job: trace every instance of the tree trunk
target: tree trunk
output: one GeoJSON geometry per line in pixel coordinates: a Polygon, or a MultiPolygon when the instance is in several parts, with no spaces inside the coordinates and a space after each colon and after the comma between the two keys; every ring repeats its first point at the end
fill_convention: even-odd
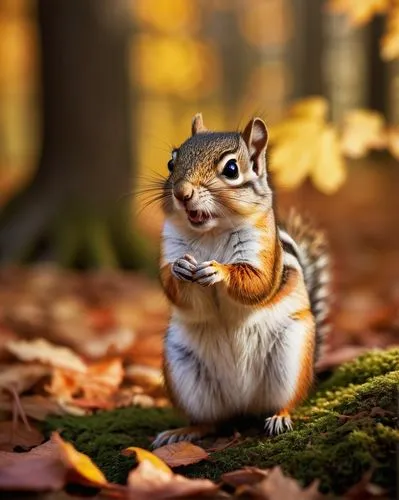
{"type": "Polygon", "coordinates": [[[31,184],[10,203],[4,211],[0,239],[1,260],[5,262],[27,258],[54,258],[66,264],[99,265],[137,264],[137,252],[130,252],[131,245],[127,237],[131,229],[128,205],[120,200],[133,188],[130,181],[131,167],[131,151],[130,104],[128,68],[129,23],[125,0],[38,0],[38,10],[42,63],[43,113],[43,145],[37,173],[31,184]],[[119,250],[128,248],[123,256],[119,250]]]}

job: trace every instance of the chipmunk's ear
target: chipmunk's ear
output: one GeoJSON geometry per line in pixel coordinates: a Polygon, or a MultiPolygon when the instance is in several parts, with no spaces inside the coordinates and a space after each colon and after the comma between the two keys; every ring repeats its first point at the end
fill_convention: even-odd
{"type": "Polygon", "coordinates": [[[192,126],[191,131],[192,129],[192,135],[194,135],[198,133],[203,133],[207,131],[207,129],[204,125],[202,115],[201,113],[197,113],[194,117],[192,121],[192,126]]]}
{"type": "Polygon", "coordinates": [[[265,153],[268,142],[268,133],[267,128],[263,120],[259,118],[254,118],[246,126],[242,136],[248,148],[251,159],[253,162],[253,170],[257,175],[261,175],[266,170],[266,157],[265,153]]]}

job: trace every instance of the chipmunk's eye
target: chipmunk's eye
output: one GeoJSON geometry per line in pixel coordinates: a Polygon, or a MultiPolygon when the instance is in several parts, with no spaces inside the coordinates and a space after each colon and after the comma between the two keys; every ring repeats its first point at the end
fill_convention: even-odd
{"type": "Polygon", "coordinates": [[[174,168],[174,163],[173,159],[170,159],[167,164],[169,172],[172,173],[174,168]]]}
{"type": "Polygon", "coordinates": [[[227,178],[233,180],[238,178],[239,176],[239,169],[237,165],[236,160],[232,159],[230,159],[226,164],[223,169],[222,174],[223,175],[227,178]]]}

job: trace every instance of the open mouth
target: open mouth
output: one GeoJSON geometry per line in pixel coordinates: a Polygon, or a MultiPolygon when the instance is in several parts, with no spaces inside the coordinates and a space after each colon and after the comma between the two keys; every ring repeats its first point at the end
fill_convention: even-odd
{"type": "Polygon", "coordinates": [[[197,226],[205,224],[207,222],[213,218],[213,215],[208,213],[203,212],[199,210],[187,210],[186,212],[189,220],[192,224],[197,226]]]}

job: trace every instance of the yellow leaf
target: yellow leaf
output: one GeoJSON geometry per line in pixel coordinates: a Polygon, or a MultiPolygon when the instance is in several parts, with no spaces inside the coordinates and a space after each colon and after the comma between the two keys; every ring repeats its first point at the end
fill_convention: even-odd
{"type": "Polygon", "coordinates": [[[108,481],[103,474],[87,455],[79,452],[74,448],[72,444],[65,442],[58,433],[52,433],[52,441],[58,445],[61,453],[61,457],[63,461],[73,472],[77,474],[79,478],[83,480],[83,482],[98,486],[104,486],[108,485],[108,481]]]}
{"type": "Polygon", "coordinates": [[[359,109],[350,111],[345,115],[341,140],[341,149],[344,154],[351,158],[360,158],[366,155],[372,149],[380,149],[384,148],[386,144],[385,121],[382,115],[373,111],[359,109]]]}
{"type": "Polygon", "coordinates": [[[330,126],[323,131],[320,139],[319,148],[320,148],[317,160],[311,174],[312,180],[315,186],[322,192],[326,194],[333,194],[342,184],[346,177],[346,173],[343,159],[340,153],[339,143],[337,134],[333,127],[330,126]]]}
{"type": "Polygon", "coordinates": [[[344,165],[335,130],[326,121],[328,110],[328,103],[323,97],[311,97],[298,102],[291,108],[287,118],[270,129],[270,142],[273,147],[269,169],[273,172],[276,185],[288,189],[293,189],[297,187],[309,176],[320,190],[326,193],[331,193],[339,188],[345,177],[344,165]]]}
{"type": "Polygon", "coordinates": [[[376,15],[385,13],[388,9],[390,0],[330,0],[327,5],[332,12],[340,13],[344,13],[348,15],[352,25],[359,26],[367,23],[376,15]]]}
{"type": "Polygon", "coordinates": [[[301,100],[292,105],[289,112],[290,116],[315,121],[322,123],[326,120],[327,115],[329,108],[328,102],[325,98],[318,96],[312,96],[301,100]]]}
{"type": "Polygon", "coordinates": [[[128,447],[122,451],[122,455],[128,455],[135,454],[138,462],[141,463],[145,461],[150,462],[152,466],[161,471],[168,474],[172,475],[173,473],[172,471],[166,463],[158,457],[149,451],[138,447],[128,447]]]}

